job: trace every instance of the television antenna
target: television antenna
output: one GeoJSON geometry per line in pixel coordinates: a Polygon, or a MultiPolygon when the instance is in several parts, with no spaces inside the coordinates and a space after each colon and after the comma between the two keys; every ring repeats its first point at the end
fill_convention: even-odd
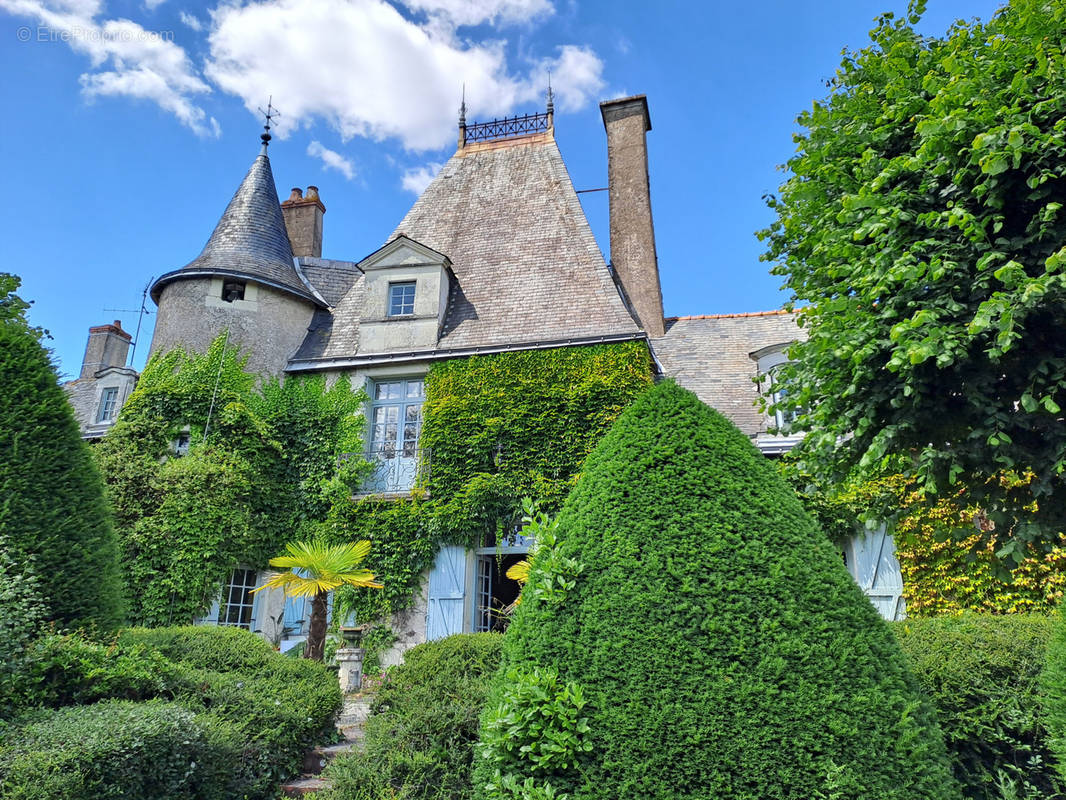
{"type": "Polygon", "coordinates": [[[138,320],[127,366],[132,366],[134,360],[137,344],[138,343],[144,315],[153,313],[146,305],[148,294],[155,276],[152,276],[146,283],[142,291],[142,297],[139,309],[121,309],[111,308],[102,310],[107,313],[138,313],[138,320]]]}

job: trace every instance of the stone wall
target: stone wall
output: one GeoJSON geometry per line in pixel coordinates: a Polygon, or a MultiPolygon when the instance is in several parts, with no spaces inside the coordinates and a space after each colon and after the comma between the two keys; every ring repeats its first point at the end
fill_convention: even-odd
{"type": "Polygon", "coordinates": [[[150,353],[169,351],[179,345],[197,352],[204,352],[222,330],[228,328],[230,332],[230,344],[240,345],[250,356],[248,367],[250,371],[272,375],[280,374],[305,337],[314,309],[312,303],[276,289],[247,281],[244,300],[230,302],[222,301],[222,278],[191,278],[172,282],[162,289],[150,353]]]}

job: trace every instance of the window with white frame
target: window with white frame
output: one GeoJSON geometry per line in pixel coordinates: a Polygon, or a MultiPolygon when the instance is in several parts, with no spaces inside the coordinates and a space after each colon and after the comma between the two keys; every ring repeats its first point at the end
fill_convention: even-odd
{"type": "Polygon", "coordinates": [[[418,465],[418,442],[421,426],[424,395],[424,380],[420,378],[376,380],[371,382],[370,437],[368,459],[375,464],[375,470],[366,483],[367,491],[385,492],[406,491],[414,486],[418,465]]]}
{"type": "Polygon", "coordinates": [[[784,409],[780,407],[786,396],[787,392],[779,378],[781,372],[785,367],[787,362],[774,366],[767,372],[768,390],[772,404],[776,407],[774,411],[774,419],[775,425],[782,433],[788,433],[797,419],[799,412],[794,409],[784,409]]]}
{"type": "Polygon", "coordinates": [[[389,298],[388,317],[414,315],[414,302],[416,285],[415,281],[389,283],[389,298]]]}
{"type": "Polygon", "coordinates": [[[233,571],[228,582],[224,585],[219,605],[217,621],[217,625],[239,627],[247,630],[251,630],[255,595],[251,593],[256,588],[257,574],[253,569],[238,568],[233,571]]]}
{"type": "MultiPolygon", "coordinates": [[[[785,400],[786,392],[781,380],[781,373],[790,362],[787,353],[790,342],[765,348],[750,355],[758,364],[758,379],[760,391],[771,406],[778,406],[785,400]]],[[[789,434],[799,415],[798,411],[775,408],[772,413],[774,426],[779,434],[789,434]]]]}
{"type": "Polygon", "coordinates": [[[99,422],[111,422],[115,417],[118,410],[118,388],[108,388],[103,390],[101,398],[97,420],[99,422]]]}

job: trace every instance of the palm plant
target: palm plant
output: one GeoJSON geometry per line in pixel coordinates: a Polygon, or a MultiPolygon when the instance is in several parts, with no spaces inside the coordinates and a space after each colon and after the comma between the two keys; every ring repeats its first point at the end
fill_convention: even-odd
{"type": "Polygon", "coordinates": [[[382,584],[375,581],[375,574],[359,567],[369,553],[371,545],[370,541],[333,545],[316,540],[286,544],[287,554],[270,560],[270,566],[289,569],[273,576],[255,592],[268,588],[282,588],[288,597],[312,597],[310,626],[304,656],[319,661],[323,659],[327,622],[327,594],[345,584],[359,587],[382,588],[382,584]]]}

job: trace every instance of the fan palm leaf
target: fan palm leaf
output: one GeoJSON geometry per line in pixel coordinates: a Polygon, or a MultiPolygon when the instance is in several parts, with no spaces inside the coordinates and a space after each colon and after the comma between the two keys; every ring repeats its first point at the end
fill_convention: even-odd
{"type": "Polygon", "coordinates": [[[256,592],[266,589],[282,589],[288,597],[312,597],[312,618],[306,651],[307,657],[321,659],[325,635],[326,596],[332,591],[344,585],[382,589],[382,584],[376,581],[374,573],[360,566],[370,552],[371,543],[367,541],[331,545],[321,541],[313,540],[286,544],[287,554],[270,559],[270,566],[286,570],[270,577],[256,592]]]}

